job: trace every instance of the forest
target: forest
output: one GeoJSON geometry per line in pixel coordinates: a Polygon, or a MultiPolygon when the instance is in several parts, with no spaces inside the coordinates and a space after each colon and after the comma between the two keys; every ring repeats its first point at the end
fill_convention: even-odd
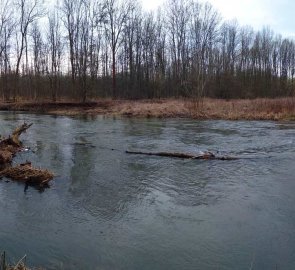
{"type": "Polygon", "coordinates": [[[130,0],[58,0],[54,3],[45,4],[39,0],[0,0],[0,92],[2,101],[43,100],[75,100],[83,102],[98,98],[132,99],[175,98],[185,97],[192,98],[210,97],[223,99],[294,96],[295,90],[294,84],[295,64],[295,41],[275,33],[268,26],[256,32],[251,26],[241,26],[235,21],[225,21],[220,14],[211,4],[193,0],[169,0],[156,11],[148,12],[143,9],[140,2],[130,0]]]}

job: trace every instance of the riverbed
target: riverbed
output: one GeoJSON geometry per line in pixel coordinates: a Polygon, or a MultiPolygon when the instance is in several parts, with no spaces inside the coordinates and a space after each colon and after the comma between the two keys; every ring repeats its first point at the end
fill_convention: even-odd
{"type": "Polygon", "coordinates": [[[48,269],[143,269],[178,269],[294,269],[295,262],[295,122],[249,121],[201,121],[181,119],[137,119],[97,116],[69,117],[5,112],[0,112],[0,135],[8,135],[13,128],[25,121],[35,123],[21,139],[29,150],[21,153],[14,159],[15,163],[30,160],[35,166],[52,170],[56,176],[49,189],[41,192],[31,187],[25,190],[24,185],[15,183],[3,178],[0,182],[0,250],[6,250],[10,260],[15,262],[26,253],[29,266],[42,266],[48,269]],[[211,151],[220,155],[230,155],[240,159],[230,161],[210,160],[189,160],[151,156],[137,156],[125,154],[125,150],[180,152],[198,154],[203,151],[211,151]]]}

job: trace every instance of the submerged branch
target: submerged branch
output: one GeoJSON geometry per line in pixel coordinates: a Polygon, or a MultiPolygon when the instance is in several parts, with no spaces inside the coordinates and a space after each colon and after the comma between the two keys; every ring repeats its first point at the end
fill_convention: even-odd
{"type": "Polygon", "coordinates": [[[189,159],[216,160],[234,160],[238,159],[236,157],[224,156],[217,156],[210,152],[205,152],[204,154],[200,155],[194,155],[185,153],[165,152],[150,152],[132,151],[128,151],[127,149],[126,153],[128,154],[145,155],[154,156],[169,157],[176,158],[189,159]]]}

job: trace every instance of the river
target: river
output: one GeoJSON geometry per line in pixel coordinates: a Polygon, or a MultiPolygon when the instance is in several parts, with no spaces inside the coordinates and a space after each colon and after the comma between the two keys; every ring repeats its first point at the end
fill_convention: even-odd
{"type": "Polygon", "coordinates": [[[15,158],[15,162],[30,160],[36,166],[52,170],[56,176],[49,189],[41,192],[31,187],[24,191],[24,185],[13,182],[0,181],[0,250],[6,250],[10,260],[15,262],[26,253],[29,266],[42,266],[48,269],[120,269],[137,270],[178,269],[294,269],[295,262],[295,122],[241,121],[199,121],[180,119],[161,120],[157,119],[137,119],[102,117],[79,117],[73,118],[57,116],[0,112],[0,134],[7,135],[16,126],[25,121],[35,123],[21,139],[31,150],[21,153],[15,158]],[[197,154],[206,150],[239,157],[236,161],[220,161],[188,160],[151,156],[135,156],[124,153],[126,149],[145,151],[171,151],[197,154]]]}

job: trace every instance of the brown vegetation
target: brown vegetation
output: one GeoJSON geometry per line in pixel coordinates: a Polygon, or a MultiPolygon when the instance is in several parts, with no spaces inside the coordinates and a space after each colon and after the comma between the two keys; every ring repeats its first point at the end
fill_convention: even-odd
{"type": "Polygon", "coordinates": [[[35,168],[33,168],[30,162],[28,162],[15,166],[11,166],[12,160],[16,153],[22,150],[22,144],[19,138],[22,133],[26,132],[27,129],[31,127],[32,124],[28,124],[24,123],[24,124],[17,128],[12,132],[12,135],[7,138],[3,138],[0,142],[0,177],[7,177],[13,180],[23,182],[29,185],[35,185],[42,188],[46,186],[50,180],[52,180],[54,175],[47,170],[43,170],[35,168]]]}
{"type": "Polygon", "coordinates": [[[248,120],[295,120],[295,98],[278,98],[276,99],[255,99],[251,100],[247,99],[224,100],[216,99],[204,99],[198,104],[188,99],[168,99],[146,100],[116,100],[104,99],[87,103],[67,102],[60,102],[54,103],[48,102],[38,103],[32,102],[10,103],[4,103],[0,104],[0,110],[8,110],[25,111],[63,115],[78,115],[82,114],[97,115],[114,115],[130,117],[145,117],[168,118],[182,118],[205,119],[248,120]]]}
{"type": "MultiPolygon", "coordinates": [[[[6,254],[4,251],[1,255],[0,260],[0,270],[33,270],[33,268],[28,268],[26,265],[25,260],[26,262],[26,255],[20,259],[17,263],[13,265],[9,264],[7,264],[6,259],[6,254]]],[[[40,268],[34,268],[36,270],[43,270],[40,268]]]]}
{"type": "Polygon", "coordinates": [[[27,184],[33,185],[37,185],[41,187],[43,187],[48,184],[49,181],[53,179],[54,176],[50,171],[41,169],[33,168],[30,162],[28,162],[12,167],[10,167],[6,168],[0,172],[0,175],[7,177],[16,181],[23,182],[27,184]]]}

